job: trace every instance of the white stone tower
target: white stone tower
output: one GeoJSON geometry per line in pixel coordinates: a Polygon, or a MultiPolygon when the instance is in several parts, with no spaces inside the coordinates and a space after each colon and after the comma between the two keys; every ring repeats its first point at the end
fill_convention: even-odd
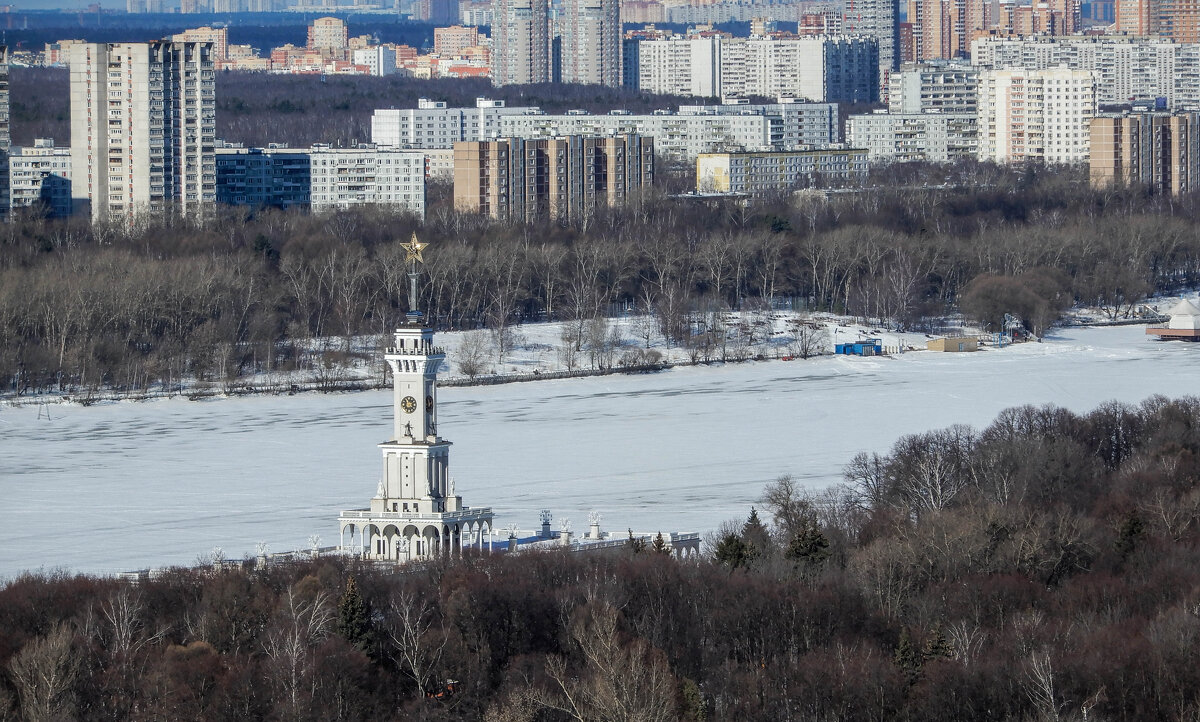
{"type": "Polygon", "coordinates": [[[341,547],[357,551],[369,559],[405,561],[461,551],[463,547],[491,548],[493,518],[490,508],[465,508],[449,474],[449,442],[438,435],[436,374],[445,356],[444,350],[433,345],[433,332],[417,307],[417,284],[424,245],[414,235],[406,246],[410,285],[409,309],[405,324],[394,332],[394,346],[386,350],[385,359],[392,370],[394,424],[391,439],[379,445],[383,454],[383,474],[369,509],[343,511],[339,518],[341,547]]]}

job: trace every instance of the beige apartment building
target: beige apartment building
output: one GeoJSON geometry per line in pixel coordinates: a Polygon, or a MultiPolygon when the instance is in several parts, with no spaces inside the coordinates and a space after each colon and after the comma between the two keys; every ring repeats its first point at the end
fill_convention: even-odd
{"type": "Polygon", "coordinates": [[[653,184],[654,151],[652,137],[629,134],[600,137],[574,136],[539,139],[506,138],[486,141],[456,143],[454,147],[454,199],[457,210],[486,214],[498,220],[533,221],[546,218],[565,223],[587,217],[601,207],[617,207],[635,199],[653,184]]]}
{"type": "Polygon", "coordinates": [[[816,186],[857,184],[866,178],[868,171],[868,152],[864,149],[820,149],[815,150],[780,152],[747,152],[700,154],[696,161],[697,191],[703,193],[735,193],[759,196],[816,186]]]}
{"type": "Polygon", "coordinates": [[[1156,193],[1179,195],[1193,190],[1200,185],[1200,112],[1171,113],[1134,112],[1117,115],[1104,115],[1093,118],[1090,125],[1091,155],[1089,165],[1091,185],[1096,188],[1140,185],[1156,193]]]}
{"type": "Polygon", "coordinates": [[[72,47],[70,70],[72,193],[75,209],[89,208],[93,222],[109,220],[129,223],[142,211],[170,211],[194,215],[215,200],[215,76],[212,43],[158,41],[149,43],[82,44],[72,47]]]}
{"type": "Polygon", "coordinates": [[[1092,72],[1059,68],[1041,70],[1019,69],[985,71],[980,75],[978,103],[979,160],[1017,163],[1028,161],[1062,164],[1087,162],[1089,149],[1089,123],[1097,109],[1096,83],[1092,72]]]}

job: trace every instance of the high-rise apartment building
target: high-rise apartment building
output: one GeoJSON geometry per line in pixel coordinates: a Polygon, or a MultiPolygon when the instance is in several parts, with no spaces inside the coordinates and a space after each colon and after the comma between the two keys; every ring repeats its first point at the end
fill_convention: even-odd
{"type": "Polygon", "coordinates": [[[1117,32],[1127,36],[1140,37],[1158,34],[1158,0],[1115,0],[1115,24],[1117,32]]]}
{"type": "Polygon", "coordinates": [[[546,218],[564,223],[588,217],[602,207],[620,206],[637,197],[652,185],[654,161],[653,139],[636,135],[620,135],[604,137],[571,136],[547,139],[526,139],[512,138],[455,144],[454,191],[455,207],[461,211],[482,213],[501,220],[529,222],[546,218]]]}
{"type": "Polygon", "coordinates": [[[158,41],[149,43],[92,43],[73,46],[70,64],[72,185],[76,208],[89,207],[93,221],[131,221],[142,211],[197,213],[215,199],[215,79],[212,43],[158,41]]]}
{"type": "Polygon", "coordinates": [[[842,31],[850,35],[862,35],[876,39],[878,46],[878,83],[881,94],[886,93],[888,80],[891,72],[899,67],[899,0],[845,0],[843,26],[842,31]]]}
{"type": "Polygon", "coordinates": [[[197,28],[188,29],[170,37],[171,41],[179,43],[188,42],[207,42],[213,44],[213,61],[219,70],[220,65],[229,59],[228,42],[228,27],[211,27],[205,26],[197,28]]]}
{"type": "Polygon", "coordinates": [[[478,28],[456,25],[447,27],[439,27],[434,29],[434,50],[440,57],[456,57],[466,48],[480,45],[480,36],[478,28]]]}
{"type": "Polygon", "coordinates": [[[1089,124],[1097,109],[1095,80],[1091,72],[1059,68],[1039,70],[1019,69],[986,71],[980,74],[978,115],[979,137],[979,159],[1000,162],[1035,161],[1064,164],[1087,162],[1089,152],[1089,124]]]}
{"type": "Polygon", "coordinates": [[[622,46],[620,12],[620,3],[616,0],[565,0],[559,26],[561,38],[561,82],[610,86],[614,87],[621,84],[622,68],[622,46]]]}
{"type": "Polygon", "coordinates": [[[493,54],[492,80],[494,85],[518,85],[547,82],[551,80],[550,46],[548,4],[547,0],[496,0],[493,11],[494,15],[492,29],[494,45],[493,54]]]}
{"type": "Polygon", "coordinates": [[[639,87],[644,92],[713,97],[727,95],[791,96],[818,102],[873,102],[879,99],[878,72],[878,44],[871,38],[840,36],[808,36],[779,39],[700,37],[695,38],[643,41],[639,45],[640,58],[639,87]]]}
{"type": "Polygon", "coordinates": [[[327,58],[336,59],[344,59],[346,55],[348,46],[348,32],[344,22],[340,19],[335,17],[316,18],[308,27],[307,48],[318,51],[327,58]]]}
{"type": "Polygon", "coordinates": [[[9,54],[7,46],[0,45],[0,218],[7,218],[9,209],[11,205],[11,198],[9,182],[9,155],[11,143],[9,84],[9,54]]]}
{"type": "Polygon", "coordinates": [[[1091,153],[1089,163],[1091,186],[1098,188],[1117,186],[1141,186],[1152,192],[1175,195],[1186,193],[1200,187],[1200,113],[1192,112],[1174,114],[1141,112],[1093,117],[1090,126],[1091,153]]]}
{"type": "Polygon", "coordinates": [[[331,148],[322,144],[308,149],[279,148],[222,148],[217,150],[217,202],[233,205],[307,208],[316,213],[329,210],[369,204],[401,209],[423,217],[425,209],[426,158],[423,152],[376,148],[368,145],[351,148],[331,148]]]}

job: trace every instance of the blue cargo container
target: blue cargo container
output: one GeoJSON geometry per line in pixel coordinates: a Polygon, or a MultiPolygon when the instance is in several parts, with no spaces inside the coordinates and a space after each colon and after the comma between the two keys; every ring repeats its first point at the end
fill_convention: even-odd
{"type": "Polygon", "coordinates": [[[835,354],[842,355],[875,356],[883,354],[882,344],[880,339],[865,339],[860,341],[837,344],[835,346],[835,354]]]}

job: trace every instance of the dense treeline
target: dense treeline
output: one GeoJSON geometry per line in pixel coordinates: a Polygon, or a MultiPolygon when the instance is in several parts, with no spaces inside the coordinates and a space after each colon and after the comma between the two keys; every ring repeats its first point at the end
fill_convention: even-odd
{"type": "Polygon", "coordinates": [[[0,591],[0,719],[363,719],[375,715],[430,719],[543,720],[1195,720],[1200,706],[1200,398],[1152,398],[1137,406],[1109,403],[1084,416],[1053,407],[1008,409],[983,431],[957,427],[904,437],[885,455],[860,455],[846,468],[846,484],[816,495],[785,477],[767,487],[759,513],[713,537],[713,558],[680,562],[656,542],[605,556],[553,552],[443,560],[398,571],[326,558],[287,566],[176,570],[142,583],[60,575],[18,577],[0,591]]]}
{"type": "Polygon", "coordinates": [[[408,302],[400,243],[416,231],[430,243],[420,304],[441,328],[501,330],[523,320],[550,318],[587,322],[623,302],[655,313],[655,336],[683,344],[706,345],[723,309],[753,307],[784,296],[797,299],[811,309],[843,312],[881,323],[917,327],[960,306],[983,324],[997,330],[1004,313],[1016,313],[1036,335],[1073,301],[1100,306],[1114,317],[1126,313],[1152,290],[1173,289],[1200,281],[1200,235],[1196,233],[1194,199],[1147,198],[1135,192],[1096,192],[1080,186],[1075,171],[1010,171],[989,166],[926,169],[926,177],[893,178],[861,192],[790,197],[748,205],[707,205],[651,193],[629,208],[588,216],[569,226],[502,224],[452,210],[445,195],[432,201],[424,222],[376,207],[319,216],[225,207],[202,225],[186,220],[149,220],[131,229],[27,218],[6,225],[0,243],[0,374],[6,391],[25,392],[113,387],[135,389],[191,378],[231,379],[246,373],[337,365],[352,336],[383,333],[396,325],[408,302]],[[311,338],[346,340],[315,355],[311,338]],[[927,188],[931,174],[946,185],[927,188]]]}

